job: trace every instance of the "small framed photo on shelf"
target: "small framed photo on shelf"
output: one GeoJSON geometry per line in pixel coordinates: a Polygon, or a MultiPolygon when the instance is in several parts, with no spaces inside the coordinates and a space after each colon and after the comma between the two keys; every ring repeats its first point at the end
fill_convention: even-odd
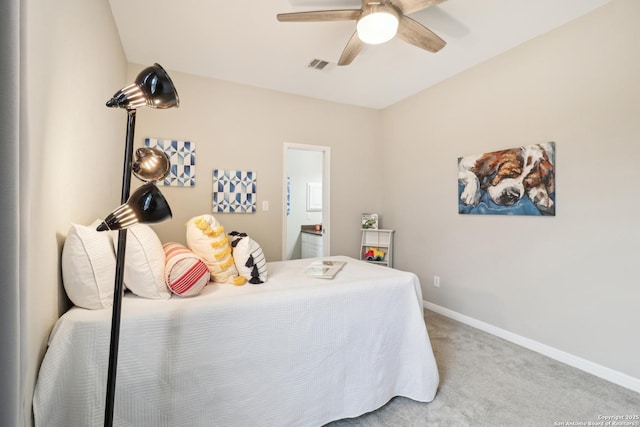
{"type": "Polygon", "coordinates": [[[374,213],[363,213],[362,216],[361,228],[364,229],[378,229],[378,215],[374,213]]]}

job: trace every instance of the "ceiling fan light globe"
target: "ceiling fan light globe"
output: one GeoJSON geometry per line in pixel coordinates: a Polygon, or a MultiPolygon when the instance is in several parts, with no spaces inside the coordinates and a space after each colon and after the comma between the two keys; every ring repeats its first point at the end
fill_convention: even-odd
{"type": "Polygon", "coordinates": [[[397,32],[399,20],[397,15],[388,10],[381,10],[364,15],[357,21],[357,34],[361,41],[368,44],[382,44],[394,38],[397,32]]]}

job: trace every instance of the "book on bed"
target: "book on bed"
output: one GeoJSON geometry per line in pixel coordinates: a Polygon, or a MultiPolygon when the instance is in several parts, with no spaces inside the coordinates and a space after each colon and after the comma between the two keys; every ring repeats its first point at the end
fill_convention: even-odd
{"type": "Polygon", "coordinates": [[[329,260],[316,260],[311,263],[305,270],[306,276],[314,278],[333,279],[346,263],[345,261],[329,260]]]}

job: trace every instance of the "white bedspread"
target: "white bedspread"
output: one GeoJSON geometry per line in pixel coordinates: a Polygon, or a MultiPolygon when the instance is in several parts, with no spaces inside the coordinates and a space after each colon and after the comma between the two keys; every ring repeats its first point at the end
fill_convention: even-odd
{"type": "MultiPolygon", "coordinates": [[[[261,285],[209,284],[201,296],[150,301],[127,294],[123,300],[114,419],[115,426],[248,426],[320,426],[333,420],[357,416],[381,407],[394,396],[405,396],[418,401],[429,402],[434,398],[439,380],[435,361],[424,323],[420,285],[415,274],[369,264],[351,258],[332,257],[349,261],[334,280],[312,279],[305,276],[304,269],[312,260],[302,260],[268,263],[268,281],[261,285]]],[[[111,309],[93,311],[73,307],[56,322],[40,372],[34,396],[35,426],[99,426],[103,424],[109,344],[111,309]]]]}

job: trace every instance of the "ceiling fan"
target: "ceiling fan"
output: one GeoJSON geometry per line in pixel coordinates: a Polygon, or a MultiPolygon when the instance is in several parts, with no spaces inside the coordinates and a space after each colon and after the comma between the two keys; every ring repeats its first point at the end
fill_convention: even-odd
{"type": "Polygon", "coordinates": [[[446,42],[430,30],[406,15],[440,3],[445,0],[362,0],[362,7],[358,9],[350,9],[285,13],[278,14],[277,19],[281,22],[312,22],[343,21],[356,20],[356,31],[346,45],[338,62],[339,66],[349,65],[360,52],[363,47],[363,43],[372,44],[381,44],[397,36],[404,41],[430,52],[437,52],[445,46],[446,42]]]}

